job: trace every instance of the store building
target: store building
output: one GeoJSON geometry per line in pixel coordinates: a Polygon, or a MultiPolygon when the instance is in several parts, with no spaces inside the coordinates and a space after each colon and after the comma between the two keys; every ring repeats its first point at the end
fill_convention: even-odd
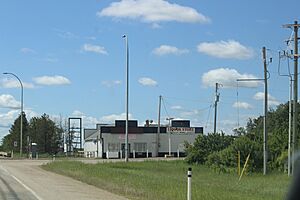
{"type": "MultiPolygon", "coordinates": [[[[156,125],[151,125],[148,123],[144,126],[138,126],[138,121],[134,120],[128,120],[128,137],[129,157],[155,157],[168,155],[175,156],[184,156],[184,142],[193,143],[198,134],[203,134],[203,127],[190,127],[190,120],[172,120],[169,126],[163,126],[159,127],[156,125]]],[[[86,157],[111,158],[125,158],[125,120],[116,120],[114,125],[102,124],[97,124],[95,129],[84,129],[84,152],[86,157]]]]}

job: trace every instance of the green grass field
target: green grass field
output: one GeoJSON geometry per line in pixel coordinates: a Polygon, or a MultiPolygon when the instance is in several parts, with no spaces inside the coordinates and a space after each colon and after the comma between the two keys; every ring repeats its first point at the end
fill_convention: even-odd
{"type": "Polygon", "coordinates": [[[68,176],[81,181],[126,197],[130,199],[153,200],[182,200],[186,199],[187,183],[187,171],[188,167],[192,167],[192,199],[211,200],[242,200],[281,200],[285,197],[290,181],[286,174],[272,174],[265,176],[258,174],[254,174],[243,177],[239,182],[237,174],[219,174],[210,169],[205,166],[201,166],[195,165],[191,166],[182,161],[156,161],[117,163],[85,164],[81,162],[71,161],[56,161],[43,166],[44,169],[68,176]]]}

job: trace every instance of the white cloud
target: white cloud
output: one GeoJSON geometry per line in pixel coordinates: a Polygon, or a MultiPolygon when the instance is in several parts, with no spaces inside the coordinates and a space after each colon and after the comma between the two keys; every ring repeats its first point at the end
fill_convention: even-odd
{"type": "Polygon", "coordinates": [[[20,113],[20,111],[18,110],[10,110],[12,111],[8,111],[7,113],[0,113],[0,125],[3,126],[10,126],[16,118],[20,113]]]}
{"type": "Polygon", "coordinates": [[[78,110],[75,110],[71,115],[74,117],[81,117],[82,119],[83,127],[86,128],[93,128],[95,127],[97,123],[104,123],[102,122],[101,121],[101,120],[91,116],[88,116],[84,113],[78,110]]]}
{"type": "Polygon", "coordinates": [[[178,49],[177,47],[166,45],[162,45],[159,47],[154,49],[153,52],[156,55],[161,56],[169,54],[180,55],[185,54],[189,52],[189,50],[185,49],[178,49]]]}
{"type": "Polygon", "coordinates": [[[180,117],[184,119],[190,119],[194,117],[199,116],[200,112],[200,111],[196,109],[194,110],[184,111],[180,113],[180,117]]]}
{"type": "MultiPolygon", "coordinates": [[[[116,119],[117,120],[125,120],[126,118],[126,113],[121,113],[123,114],[113,114],[101,117],[100,119],[102,123],[114,123],[116,119]]],[[[128,118],[131,119],[132,119],[132,116],[129,112],[128,118]]]]}
{"type": "Polygon", "coordinates": [[[82,116],[86,115],[82,112],[78,110],[74,110],[76,111],[73,111],[72,115],[77,116],[82,116]]]}
{"type": "Polygon", "coordinates": [[[176,110],[182,110],[183,109],[182,106],[178,105],[174,105],[176,106],[172,106],[171,109],[176,110]]]}
{"type": "Polygon", "coordinates": [[[76,35],[75,34],[68,31],[58,29],[54,29],[54,30],[57,34],[59,37],[66,39],[77,39],[80,37],[76,35]]]}
{"type": "Polygon", "coordinates": [[[32,49],[28,48],[24,48],[26,47],[20,49],[21,54],[22,53],[27,54],[32,54],[36,53],[36,51],[32,49]]]}
{"type": "Polygon", "coordinates": [[[249,103],[245,102],[235,102],[232,107],[236,108],[245,109],[251,109],[252,107],[249,103]]]}
{"type": "Polygon", "coordinates": [[[143,77],[138,80],[138,81],[141,85],[146,86],[157,86],[158,83],[156,83],[158,82],[150,78],[147,77],[143,77]]]}
{"type": "Polygon", "coordinates": [[[69,79],[65,77],[56,75],[57,76],[46,76],[36,77],[32,79],[36,82],[36,84],[45,85],[66,85],[71,83],[69,79]]]}
{"type": "MultiPolygon", "coordinates": [[[[275,106],[280,104],[280,102],[276,100],[277,99],[269,94],[268,95],[268,103],[271,107],[273,105],[275,106]]],[[[263,92],[260,92],[256,93],[253,97],[253,99],[258,100],[264,100],[265,98],[264,99],[265,95],[264,97],[265,94],[263,92]]]]}
{"type": "Polygon", "coordinates": [[[4,95],[0,95],[0,107],[10,108],[15,109],[20,108],[21,103],[17,101],[16,101],[14,97],[8,94],[2,94],[4,95]]]}
{"type": "MultiPolygon", "coordinates": [[[[21,86],[19,81],[14,79],[11,79],[5,78],[1,80],[0,83],[0,87],[5,88],[20,88],[21,86]]],[[[23,82],[22,80],[22,84],[24,88],[31,89],[35,87],[32,83],[23,82]]]]}
{"type": "MultiPolygon", "coordinates": [[[[100,119],[94,118],[96,117],[86,116],[86,114],[78,110],[74,110],[76,111],[73,111],[72,116],[77,117],[81,117],[83,122],[83,126],[86,128],[87,127],[95,127],[97,123],[103,123],[112,124],[116,121],[114,120],[125,120],[126,118],[126,113],[117,114],[113,114],[101,117],[100,119]]],[[[129,119],[132,119],[132,116],[129,112],[129,119]]]]}
{"type": "Polygon", "coordinates": [[[105,86],[110,88],[121,84],[121,81],[119,80],[114,80],[108,81],[110,80],[104,80],[106,81],[102,81],[101,84],[105,86]]]}
{"type": "Polygon", "coordinates": [[[108,54],[104,47],[96,45],[88,44],[84,44],[82,48],[82,50],[88,52],[92,52],[100,54],[108,55],[108,54]]]}
{"type": "Polygon", "coordinates": [[[211,70],[207,72],[202,75],[202,83],[206,86],[211,87],[215,87],[215,84],[218,83],[222,84],[223,87],[228,88],[233,87],[237,87],[237,83],[239,87],[249,87],[251,88],[258,87],[260,83],[259,81],[239,81],[237,82],[237,79],[257,79],[257,77],[253,75],[249,74],[241,74],[237,71],[235,69],[225,68],[219,68],[217,69],[211,70]]]}
{"type": "Polygon", "coordinates": [[[205,42],[201,43],[197,46],[198,52],[207,54],[208,55],[219,58],[230,58],[242,60],[251,58],[255,55],[253,49],[244,46],[238,42],[234,40],[229,40],[227,41],[209,42],[205,42]]]}
{"type": "Polygon", "coordinates": [[[161,25],[157,23],[153,23],[151,26],[151,28],[155,29],[159,29],[163,27],[161,25]]]}
{"type": "MultiPolygon", "coordinates": [[[[233,134],[233,132],[232,130],[237,127],[237,121],[228,119],[224,120],[219,120],[217,124],[217,132],[221,132],[221,131],[228,135],[231,134],[233,134]]],[[[207,133],[213,133],[214,125],[212,122],[209,122],[205,127],[204,131],[207,133]]]]}
{"type": "Polygon", "coordinates": [[[27,107],[24,111],[26,115],[26,117],[28,120],[29,121],[32,117],[36,117],[40,116],[40,114],[28,108],[27,107]]]}
{"type": "Polygon", "coordinates": [[[210,19],[197,11],[194,8],[182,6],[174,3],[170,3],[164,0],[123,0],[111,3],[109,7],[105,8],[97,13],[97,16],[102,17],[102,16],[118,18],[127,18],[149,23],[160,22],[166,22],[173,21],[185,23],[206,23],[210,22],[210,19]]]}

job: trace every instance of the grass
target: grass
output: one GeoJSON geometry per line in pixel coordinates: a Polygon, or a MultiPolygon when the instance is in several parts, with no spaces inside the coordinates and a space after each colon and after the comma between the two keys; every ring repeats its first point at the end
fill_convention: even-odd
{"type": "MultiPolygon", "coordinates": [[[[187,175],[187,169],[189,166],[183,161],[148,161],[144,162],[112,163],[86,164],[81,162],[73,161],[56,161],[43,166],[44,169],[68,176],[95,186],[132,199],[151,200],[155,199],[172,200],[182,200],[186,199],[187,175]]],[[[219,174],[204,166],[193,165],[192,168],[192,199],[219,200],[262,200],[260,199],[269,200],[284,199],[291,179],[284,174],[272,174],[265,176],[258,174],[254,174],[243,177],[239,183],[238,176],[234,174],[219,174]]]]}

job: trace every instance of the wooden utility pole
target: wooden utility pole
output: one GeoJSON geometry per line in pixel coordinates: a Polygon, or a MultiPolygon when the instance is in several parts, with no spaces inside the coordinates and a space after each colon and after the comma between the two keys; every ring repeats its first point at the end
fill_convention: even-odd
{"type": "Polygon", "coordinates": [[[299,147],[298,146],[298,144],[296,143],[298,135],[297,119],[298,115],[297,103],[298,99],[298,54],[298,31],[300,24],[299,25],[297,21],[295,21],[294,24],[287,24],[282,26],[285,28],[293,28],[294,34],[294,57],[294,83],[293,87],[294,91],[293,108],[293,131],[292,150],[292,174],[294,174],[295,164],[295,148],[299,147]]]}
{"type": "Polygon", "coordinates": [[[266,175],[267,173],[267,162],[268,158],[267,143],[268,138],[267,135],[267,122],[268,104],[268,95],[267,78],[267,68],[266,53],[266,49],[267,48],[263,47],[262,52],[263,56],[264,72],[264,97],[264,132],[263,136],[264,140],[263,151],[264,149],[264,157],[263,170],[263,174],[266,175]]]}
{"type": "Polygon", "coordinates": [[[217,103],[219,102],[219,98],[220,94],[219,95],[218,90],[221,85],[222,84],[216,83],[215,94],[215,101],[214,106],[215,110],[214,121],[214,135],[216,132],[216,128],[217,114],[217,103]]]}
{"type": "Polygon", "coordinates": [[[267,155],[268,157],[267,148],[268,150],[267,145],[267,121],[268,103],[268,97],[267,82],[268,76],[267,64],[266,53],[266,49],[264,46],[262,49],[264,69],[264,78],[262,79],[237,79],[237,81],[264,81],[265,90],[264,95],[264,122],[263,145],[263,174],[266,175],[267,171],[267,155]]]}

